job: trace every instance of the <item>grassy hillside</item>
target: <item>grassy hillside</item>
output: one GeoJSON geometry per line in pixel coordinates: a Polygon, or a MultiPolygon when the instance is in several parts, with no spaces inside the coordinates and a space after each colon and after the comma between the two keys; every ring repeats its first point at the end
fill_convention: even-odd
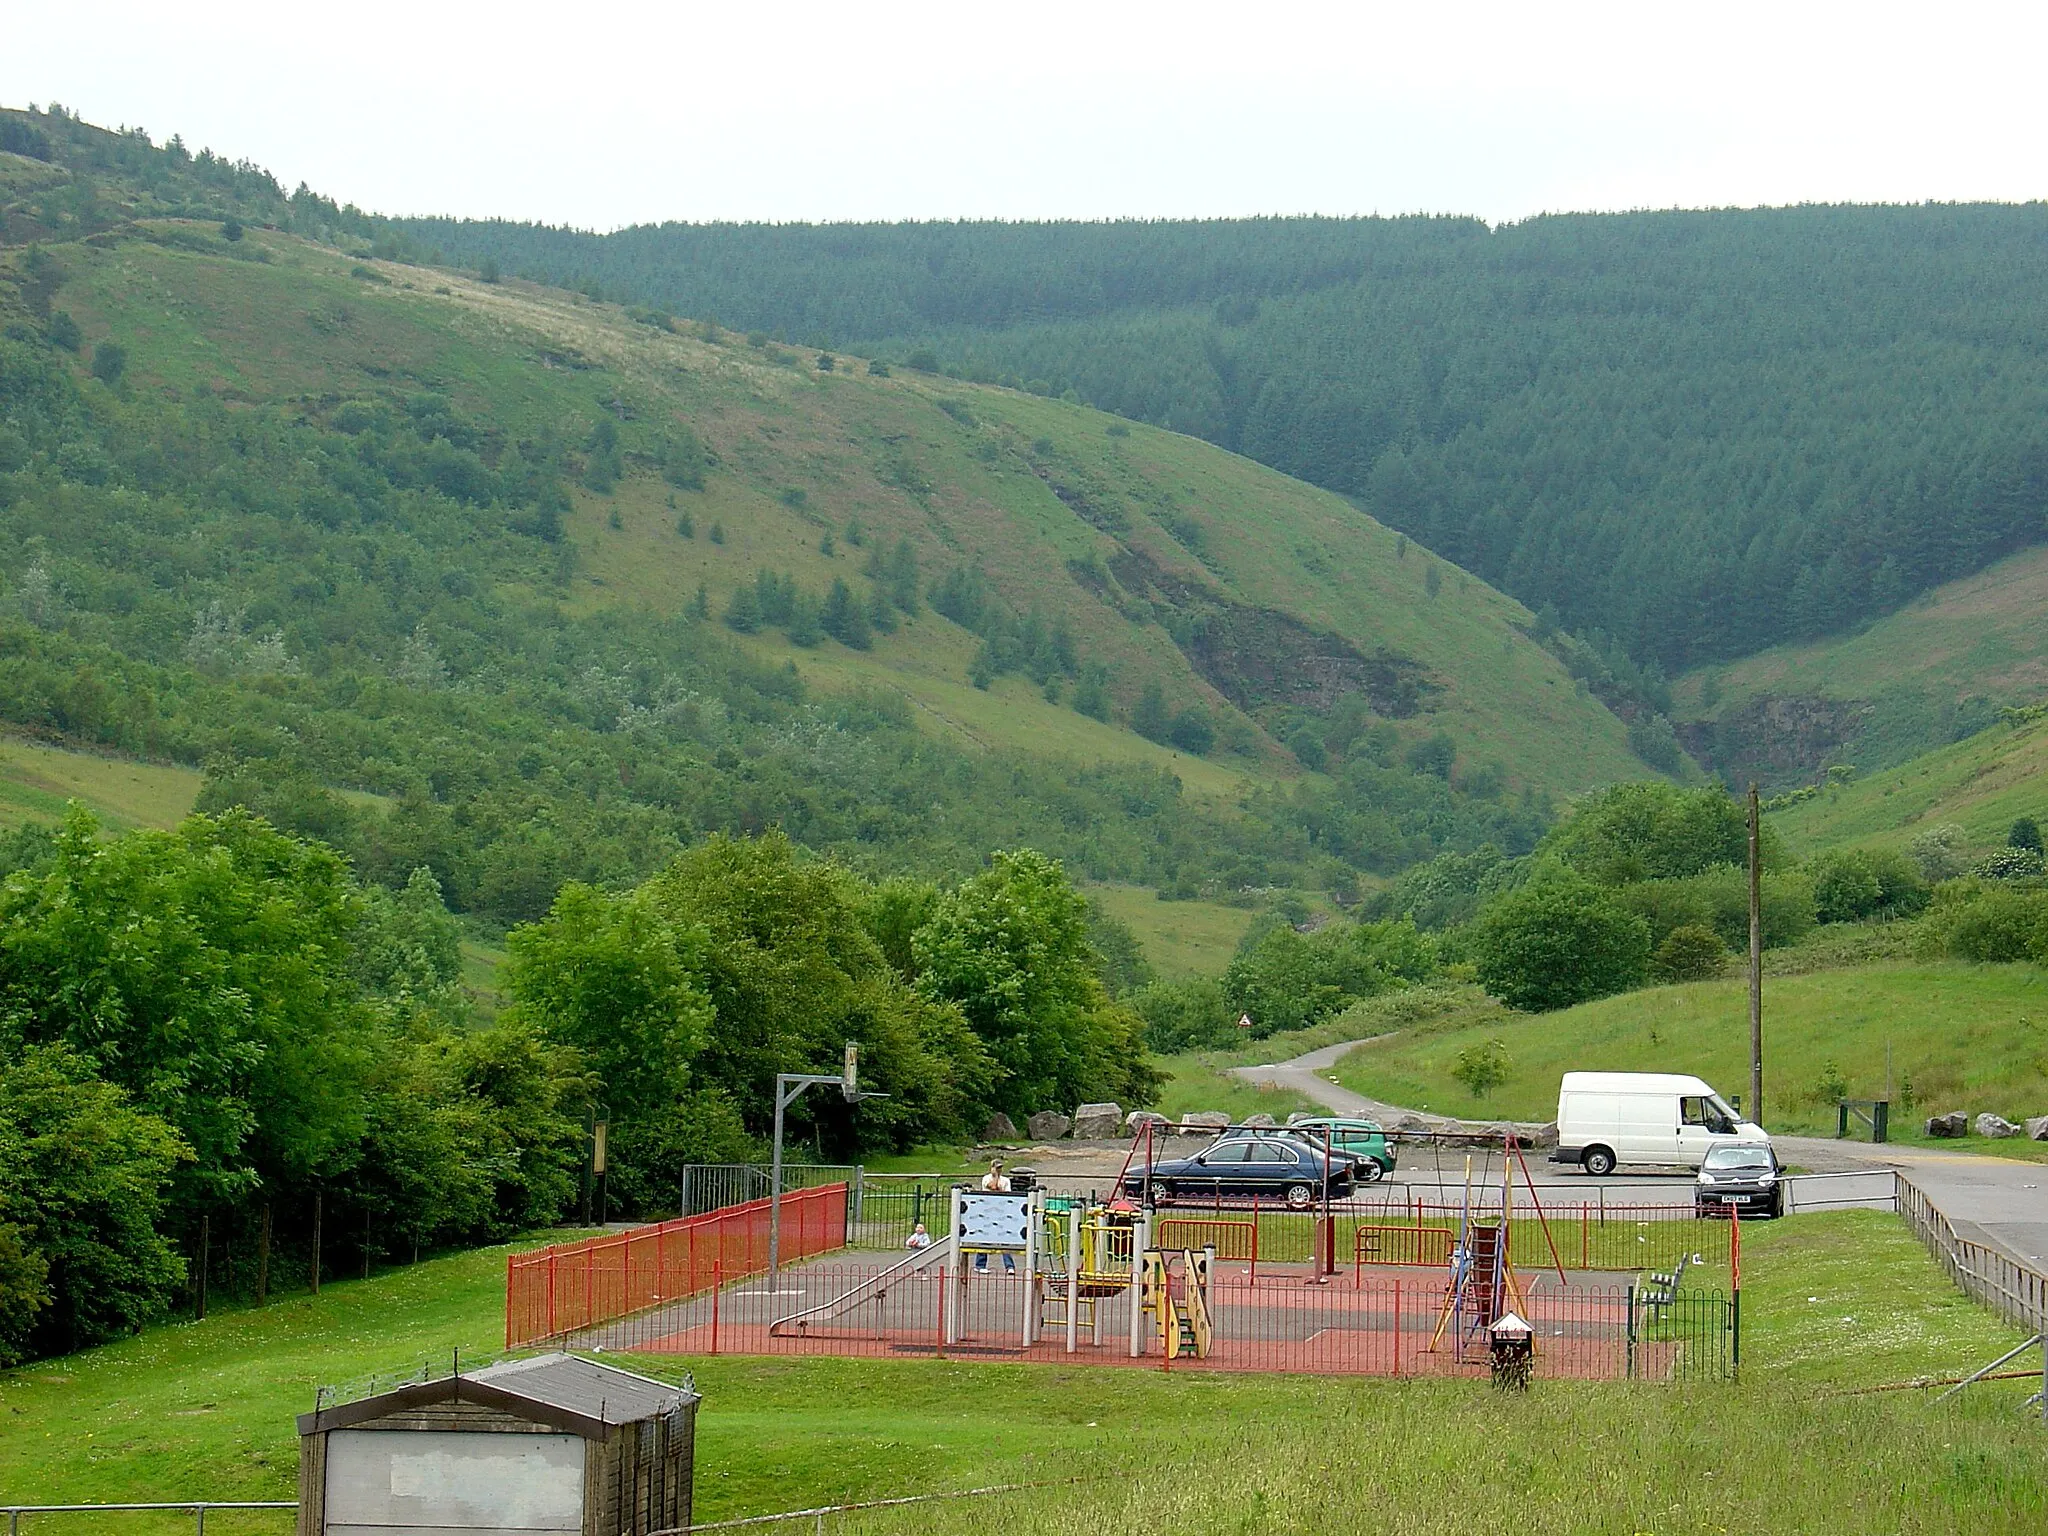
{"type": "Polygon", "coordinates": [[[1801,779],[1832,763],[1848,763],[1865,772],[1897,765],[1989,723],[1999,707],[2032,704],[2048,696],[2048,638],[2038,620],[2048,600],[2048,551],[2032,549],[1937,589],[1848,637],[1775,648],[1722,666],[1698,669],[1673,684],[1674,709],[1688,745],[1733,777],[1758,774],[1772,783],[1801,779]]]}
{"type": "Polygon", "coordinates": [[[191,811],[200,789],[202,776],[189,768],[136,762],[15,739],[0,739],[0,828],[10,829],[26,823],[55,824],[73,799],[83,802],[112,828],[169,826],[191,811]]]}
{"type": "MultiPolygon", "coordinates": [[[[2025,1384],[1993,1383],[1938,1411],[1913,1392],[1841,1400],[1839,1389],[1969,1369],[2019,1340],[1959,1294],[1894,1218],[1858,1212],[1778,1222],[1745,1237],[1744,1384],[1695,1390],[1542,1383],[1531,1406],[1508,1401],[1483,1382],[1318,1380],[1316,1417],[1298,1444],[1279,1427],[1300,1416],[1301,1378],[1214,1378],[1201,1373],[917,1361],[697,1358],[630,1362],[672,1379],[689,1369],[704,1397],[698,1431],[695,1517],[710,1521],[848,1500],[1089,1473],[1124,1474],[1128,1495],[1107,1482],[1014,1503],[916,1508],[906,1530],[1098,1530],[1116,1501],[1132,1499],[1127,1525],[1173,1506],[1186,1528],[1262,1532],[1318,1528],[1355,1511],[1361,1485],[1413,1506],[1458,1487],[1438,1525],[1448,1531],[1517,1530],[1808,1529],[1812,1482],[1830,1480],[1829,1520],[1883,1530],[2020,1529],[2040,1515],[2036,1430],[2010,1411],[2025,1384]],[[1257,1497],[1215,1469],[1253,1459],[1257,1497]]],[[[504,1250],[494,1248],[281,1300],[266,1310],[223,1313],[0,1378],[0,1499],[29,1502],[292,1497],[296,1474],[295,1416],[321,1385],[367,1387],[370,1377],[487,1358],[500,1338],[504,1250]]],[[[278,1536],[286,1519],[215,1514],[230,1536],[278,1536]]],[[[126,1514],[118,1530],[169,1536],[190,1524],[126,1514]]]]}
{"type": "MultiPolygon", "coordinates": [[[[1917,1130],[1916,1116],[1956,1108],[1999,1111],[2010,1117],[2048,1112],[2048,975],[2032,965],[1982,966],[1950,962],[1898,962],[1766,979],[1766,1124],[1772,1131],[1834,1133],[1836,1088],[1828,1082],[1832,1065],[1849,1097],[1884,1096],[1889,1046],[1895,1128],[1905,1136],[1917,1130]]],[[[1358,1049],[1344,1059],[1336,1073],[1347,1087],[1391,1102],[1447,1114],[1548,1120],[1555,1116],[1559,1079],[1569,1070],[1673,1071],[1697,1074],[1727,1093],[1743,1092],[1748,1072],[1747,992],[1741,978],[1641,990],[1550,1014],[1446,1019],[1358,1049]],[[1450,1076],[1459,1052],[1490,1038],[1504,1043],[1512,1066],[1509,1081],[1481,1100],[1450,1076]]]]}
{"type": "Polygon", "coordinates": [[[1950,821],[1963,827],[1968,850],[1987,851],[2004,845],[2012,823],[2020,817],[2048,817],[2048,723],[2033,721],[2015,725],[1999,724],[1902,764],[1821,788],[1819,792],[1770,813],[1770,823],[1798,854],[1841,846],[1881,845],[1898,847],[1923,828],[1950,821]]]}
{"type": "Polygon", "coordinates": [[[600,234],[495,221],[401,220],[404,235],[454,256],[820,344],[831,339],[1088,402],[1207,438],[1308,480],[1363,497],[1376,515],[1589,637],[1602,631],[1637,660],[1676,668],[1852,628],[1922,592],[2039,541],[2044,469],[2035,434],[2048,381],[2043,365],[2044,207],[2036,204],[1645,211],[1545,216],[1496,227],[1461,217],[1104,222],[647,226],[600,234]]]}
{"type": "Polygon", "coordinates": [[[958,869],[1004,841],[1045,845],[1095,880],[1202,891],[1355,883],[1451,845],[1528,844],[1551,796],[1646,772],[1620,722],[1539,643],[1530,613],[1332,496],[1194,439],[1023,393],[889,370],[552,290],[387,261],[317,210],[261,205],[299,232],[165,216],[226,191],[74,124],[50,159],[0,153],[0,214],[37,244],[0,251],[12,427],[0,446],[0,627],[11,626],[0,714],[42,732],[216,770],[211,804],[235,798],[346,847],[376,879],[428,863],[457,907],[507,920],[534,912],[561,877],[630,877],[703,831],[782,824],[803,841],[881,866],[958,869]]]}

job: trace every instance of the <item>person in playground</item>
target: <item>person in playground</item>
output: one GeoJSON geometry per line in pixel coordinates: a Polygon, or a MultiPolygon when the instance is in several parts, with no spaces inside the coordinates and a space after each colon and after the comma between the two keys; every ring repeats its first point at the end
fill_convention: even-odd
{"type": "MultiPolygon", "coordinates": [[[[988,1173],[981,1180],[980,1187],[983,1192],[994,1193],[1010,1193],[1012,1184],[1003,1170],[1003,1164],[999,1158],[991,1161],[988,1173]]],[[[986,1252],[976,1253],[975,1268],[978,1273],[986,1273],[988,1268],[988,1257],[986,1252]]],[[[1002,1255],[1006,1274],[1015,1275],[1016,1267],[1013,1255],[1005,1250],[1002,1255]]]]}
{"type": "Polygon", "coordinates": [[[933,1241],[924,1223],[918,1222],[903,1246],[911,1250],[921,1250],[930,1247],[933,1241]]]}

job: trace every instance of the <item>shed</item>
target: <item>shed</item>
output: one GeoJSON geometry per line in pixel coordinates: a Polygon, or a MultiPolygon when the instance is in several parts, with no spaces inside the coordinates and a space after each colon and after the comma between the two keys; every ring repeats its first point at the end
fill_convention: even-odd
{"type": "Polygon", "coordinates": [[[301,1459],[297,1536],[643,1536],[691,1523],[696,1393],[595,1361],[556,1352],[408,1385],[299,1416],[301,1459]]]}

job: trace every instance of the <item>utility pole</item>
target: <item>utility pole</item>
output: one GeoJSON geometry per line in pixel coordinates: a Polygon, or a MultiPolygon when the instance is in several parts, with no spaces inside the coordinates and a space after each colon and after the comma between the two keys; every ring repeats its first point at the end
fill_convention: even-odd
{"type": "Polygon", "coordinates": [[[842,1074],[836,1076],[809,1074],[778,1074],[776,1082],[771,1171],[771,1197],[768,1272],[769,1292],[773,1295],[779,1262],[779,1252],[785,1109],[809,1087],[816,1085],[838,1085],[847,1103],[853,1104],[867,1098],[880,1098],[888,1095],[860,1090],[857,1085],[858,1046],[849,1041],[845,1046],[842,1074]]]}
{"type": "Polygon", "coordinates": [[[1751,1122],[1763,1125],[1763,1057],[1760,884],[1760,807],[1757,784],[1751,782],[1747,797],[1749,936],[1749,1017],[1751,1056],[1749,1089],[1751,1122]]]}

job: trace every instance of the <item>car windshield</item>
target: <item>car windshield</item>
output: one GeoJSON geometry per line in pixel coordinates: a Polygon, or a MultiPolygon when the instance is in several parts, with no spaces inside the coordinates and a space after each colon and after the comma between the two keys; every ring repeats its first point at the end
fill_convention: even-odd
{"type": "Polygon", "coordinates": [[[1761,1146],[1731,1146],[1715,1148],[1709,1151],[1705,1160],[1705,1166],[1717,1169],[1752,1168],[1770,1168],[1772,1159],[1769,1149],[1761,1146]]]}

